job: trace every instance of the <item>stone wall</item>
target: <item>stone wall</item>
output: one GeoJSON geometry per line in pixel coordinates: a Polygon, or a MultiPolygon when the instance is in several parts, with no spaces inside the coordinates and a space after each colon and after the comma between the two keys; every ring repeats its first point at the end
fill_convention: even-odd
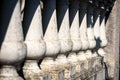
{"type": "Polygon", "coordinates": [[[106,58],[107,61],[106,62],[108,67],[108,71],[109,77],[110,77],[114,80],[119,80],[119,54],[120,56],[119,52],[120,48],[119,46],[120,44],[119,40],[120,42],[120,13],[119,15],[120,11],[120,0],[117,0],[114,4],[114,6],[113,6],[107,21],[106,26],[106,33],[107,31],[106,35],[107,33],[108,44],[106,48],[105,49],[106,53],[107,51],[106,58]]]}

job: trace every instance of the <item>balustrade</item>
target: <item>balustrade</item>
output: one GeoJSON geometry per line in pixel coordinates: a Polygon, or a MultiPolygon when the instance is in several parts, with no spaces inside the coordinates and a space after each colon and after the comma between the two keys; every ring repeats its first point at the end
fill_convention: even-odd
{"type": "Polygon", "coordinates": [[[22,79],[29,80],[84,80],[88,78],[91,80],[105,80],[105,74],[104,65],[100,64],[102,60],[105,55],[104,47],[107,46],[107,41],[105,29],[105,23],[106,5],[104,1],[100,0],[12,0],[8,1],[6,0],[2,0],[0,3],[0,38],[0,66],[1,64],[0,71],[0,80],[9,80],[7,79],[16,80],[24,80],[22,79]],[[20,71],[22,73],[16,73],[20,71]],[[42,7],[41,5],[42,2],[42,7]]]}

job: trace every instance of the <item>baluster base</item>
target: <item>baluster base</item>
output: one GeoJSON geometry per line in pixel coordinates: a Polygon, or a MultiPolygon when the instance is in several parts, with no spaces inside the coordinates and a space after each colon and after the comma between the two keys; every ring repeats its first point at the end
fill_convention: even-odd
{"type": "Polygon", "coordinates": [[[55,61],[53,57],[45,57],[42,62],[41,65],[40,65],[45,74],[45,77],[47,74],[47,77],[45,78],[49,79],[50,78],[52,80],[58,80],[58,75],[56,66],[55,61]]]}
{"type": "Polygon", "coordinates": [[[1,65],[0,72],[0,80],[23,80],[18,74],[14,66],[10,65],[3,65],[2,67],[1,65]]]}
{"type": "Polygon", "coordinates": [[[39,68],[36,60],[26,60],[25,64],[24,65],[23,70],[24,76],[26,80],[43,80],[43,74],[42,70],[39,69],[41,68],[39,68]]]}

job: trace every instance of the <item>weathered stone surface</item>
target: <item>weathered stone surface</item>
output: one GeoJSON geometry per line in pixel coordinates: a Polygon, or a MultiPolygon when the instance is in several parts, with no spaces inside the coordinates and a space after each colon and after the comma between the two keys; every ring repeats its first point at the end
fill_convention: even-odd
{"type": "Polygon", "coordinates": [[[3,65],[5,66],[1,66],[0,71],[0,80],[24,80],[20,77],[18,76],[20,75],[18,75],[16,70],[15,67],[7,65],[3,65]]]}
{"type": "Polygon", "coordinates": [[[27,80],[119,80],[119,51],[120,45],[119,41],[120,41],[119,37],[120,21],[119,16],[120,18],[120,12],[119,7],[120,1],[116,0],[116,1],[113,7],[114,0],[57,0],[42,0],[42,11],[40,8],[40,0],[21,0],[21,5],[16,2],[20,0],[13,0],[6,2],[8,0],[2,0],[0,3],[0,14],[2,11],[2,15],[0,15],[0,30],[0,38],[1,42],[0,55],[0,80],[23,80],[18,74],[13,64],[17,63],[18,67],[23,69],[23,74],[19,74],[27,80]],[[23,37],[21,23],[22,19],[23,23],[25,42],[27,46],[27,56],[23,67],[19,67],[20,61],[24,60],[26,51],[26,47],[23,42],[23,37]],[[6,26],[6,19],[10,17],[10,21],[8,26],[6,26]],[[43,59],[43,60],[38,67],[38,59],[43,59]],[[15,9],[8,10],[8,6],[15,9]],[[110,13],[110,15],[105,15],[105,13],[110,13]],[[21,17],[20,17],[20,7],[21,9],[21,17]],[[12,14],[14,15],[9,14],[9,10],[12,14]],[[43,34],[44,31],[44,41],[42,32],[43,34]],[[9,55],[10,54],[9,58],[5,55],[9,55]],[[106,19],[106,26],[105,23],[105,17],[106,19]],[[43,26],[43,32],[42,31],[42,24],[43,26]],[[7,4],[11,3],[15,5],[7,4]],[[46,42],[46,48],[44,42],[46,42]],[[42,15],[41,17],[41,13],[43,13],[42,15]],[[4,35],[2,34],[7,33],[4,35]],[[45,51],[45,58],[44,56],[45,51]],[[11,6],[16,6],[12,7],[11,6]],[[94,8],[94,13],[93,11],[94,8]],[[107,34],[107,39],[106,37],[107,34]]]}
{"type": "Polygon", "coordinates": [[[108,42],[108,44],[105,49],[106,53],[107,53],[105,58],[107,59],[107,63],[106,64],[108,68],[109,77],[115,79],[113,80],[118,80],[119,76],[119,47],[120,43],[119,45],[120,37],[119,39],[120,30],[119,32],[120,28],[120,18],[119,20],[120,14],[119,15],[120,11],[119,9],[120,7],[119,3],[120,5],[120,0],[116,0],[116,1],[109,16],[107,20],[106,27],[106,31],[108,42]]]}

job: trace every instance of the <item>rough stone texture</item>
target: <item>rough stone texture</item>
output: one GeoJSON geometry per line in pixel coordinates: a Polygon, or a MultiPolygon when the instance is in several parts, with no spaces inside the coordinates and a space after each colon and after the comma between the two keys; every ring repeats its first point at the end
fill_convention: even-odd
{"type": "Polygon", "coordinates": [[[107,64],[109,77],[113,78],[113,80],[120,80],[118,79],[119,77],[119,36],[120,22],[120,18],[119,20],[120,14],[119,15],[120,11],[120,8],[119,10],[120,4],[119,6],[120,0],[117,0],[114,5],[110,14],[106,23],[106,33],[107,31],[106,35],[107,33],[108,44],[106,48],[105,47],[106,54],[107,52],[106,57],[106,59],[107,63],[106,61],[107,64]]]}
{"type": "Polygon", "coordinates": [[[33,79],[38,80],[42,80],[42,79],[44,75],[43,71],[39,68],[36,60],[26,60],[26,61],[23,68],[23,73],[26,80],[35,80],[33,79]]]}
{"type": "Polygon", "coordinates": [[[0,80],[23,80],[22,77],[21,77],[18,75],[16,70],[14,66],[6,65],[2,66],[1,65],[0,72],[0,80]]]}
{"type": "MultiPolygon", "coordinates": [[[[114,79],[115,80],[119,80],[119,71],[118,73],[119,65],[119,30],[120,26],[119,19],[120,16],[119,11],[120,13],[119,6],[120,0],[117,0],[107,21],[106,25],[106,29],[108,42],[109,42],[107,47],[105,49],[106,53],[107,53],[105,57],[105,65],[99,64],[102,62],[101,57],[93,57],[91,50],[83,51],[86,52],[84,55],[77,55],[72,53],[71,48],[72,48],[72,44],[70,39],[69,30],[69,17],[68,13],[69,11],[68,6],[68,2],[66,3],[64,2],[66,5],[63,6],[62,4],[57,8],[58,10],[57,11],[59,14],[58,16],[57,14],[58,20],[61,19],[62,23],[62,30],[60,26],[59,33],[59,37],[61,41],[63,46],[63,51],[62,49],[61,53],[66,53],[69,51],[71,51],[71,53],[66,58],[66,55],[59,55],[57,59],[55,61],[51,56],[58,54],[60,49],[60,45],[58,40],[57,31],[56,13],[56,0],[50,0],[52,1],[46,0],[47,4],[47,8],[44,8],[43,13],[45,14],[43,17],[43,22],[45,22],[43,25],[44,29],[45,27],[47,28],[46,31],[45,36],[44,38],[47,44],[46,56],[40,65],[42,71],[43,69],[44,73],[43,75],[41,70],[40,72],[37,62],[31,62],[34,60],[32,60],[26,64],[25,62],[23,69],[27,70],[23,74],[26,79],[26,80],[111,80],[110,78],[114,79]],[[78,66],[79,70],[78,68],[79,72],[76,71],[76,67],[78,66]],[[104,79],[104,75],[107,78],[105,79],[104,79]],[[46,23],[47,20],[49,24],[46,23]],[[84,57],[85,54],[85,59],[83,59],[84,57]],[[77,63],[77,60],[78,60],[79,63],[77,63]],[[76,59],[76,58],[80,58],[80,59],[76,59]],[[51,2],[50,3],[50,4],[47,3],[51,2]],[[60,8],[61,11],[59,11],[60,8]],[[60,18],[63,17],[63,19],[60,18]],[[54,5],[49,5],[52,4],[54,5]],[[105,74],[104,72],[105,69],[105,74]],[[64,11],[64,15],[63,13],[64,11]],[[66,24],[66,28],[65,26],[66,24]],[[107,68],[106,66],[107,64],[107,68]],[[108,67],[108,71],[107,70],[108,67]],[[108,72],[108,76],[107,75],[108,72]]],[[[5,68],[0,69],[0,73],[2,73],[0,76],[0,80],[23,80],[17,73],[15,68],[9,67],[5,68]]],[[[86,29],[86,14],[84,13],[85,17],[82,19],[84,28],[81,28],[81,34],[84,34],[82,33],[83,31],[85,35],[86,29]]],[[[88,22],[92,22],[92,17],[89,13],[89,17],[88,22]]],[[[26,49],[31,52],[37,52],[31,49],[35,49],[34,48],[30,49],[26,49]]],[[[85,38],[85,41],[83,38],[82,42],[84,45],[87,38],[85,38]]],[[[91,41],[91,37],[92,35],[87,36],[89,37],[90,43],[91,41]]],[[[85,47],[82,48],[82,50],[86,50],[86,44],[85,47]]],[[[34,36],[31,33],[30,31],[30,36],[34,36]]],[[[36,33],[37,28],[35,31],[36,32],[32,31],[32,32],[36,33]]],[[[11,30],[12,33],[15,30],[11,30]]],[[[75,33],[73,29],[72,33],[75,33]]],[[[64,0],[58,0],[61,1],[66,1],[64,0]]],[[[41,38],[37,36],[36,38],[41,38]]],[[[81,12],[84,12],[84,11],[81,10],[81,12]]],[[[14,38],[12,39],[16,39],[18,38],[14,38]]],[[[30,29],[32,30],[36,29],[34,28],[35,29],[30,29]]],[[[76,33],[75,37],[77,35],[76,33]]],[[[36,36],[35,34],[34,38],[36,36]]],[[[91,33],[92,29],[90,32],[91,33]]],[[[94,34],[93,37],[94,39],[94,34]]],[[[10,39],[9,37],[8,40],[10,39]]],[[[35,44],[32,46],[33,47],[35,44]]],[[[69,0],[65,0],[67,1],[69,0]]]]}

